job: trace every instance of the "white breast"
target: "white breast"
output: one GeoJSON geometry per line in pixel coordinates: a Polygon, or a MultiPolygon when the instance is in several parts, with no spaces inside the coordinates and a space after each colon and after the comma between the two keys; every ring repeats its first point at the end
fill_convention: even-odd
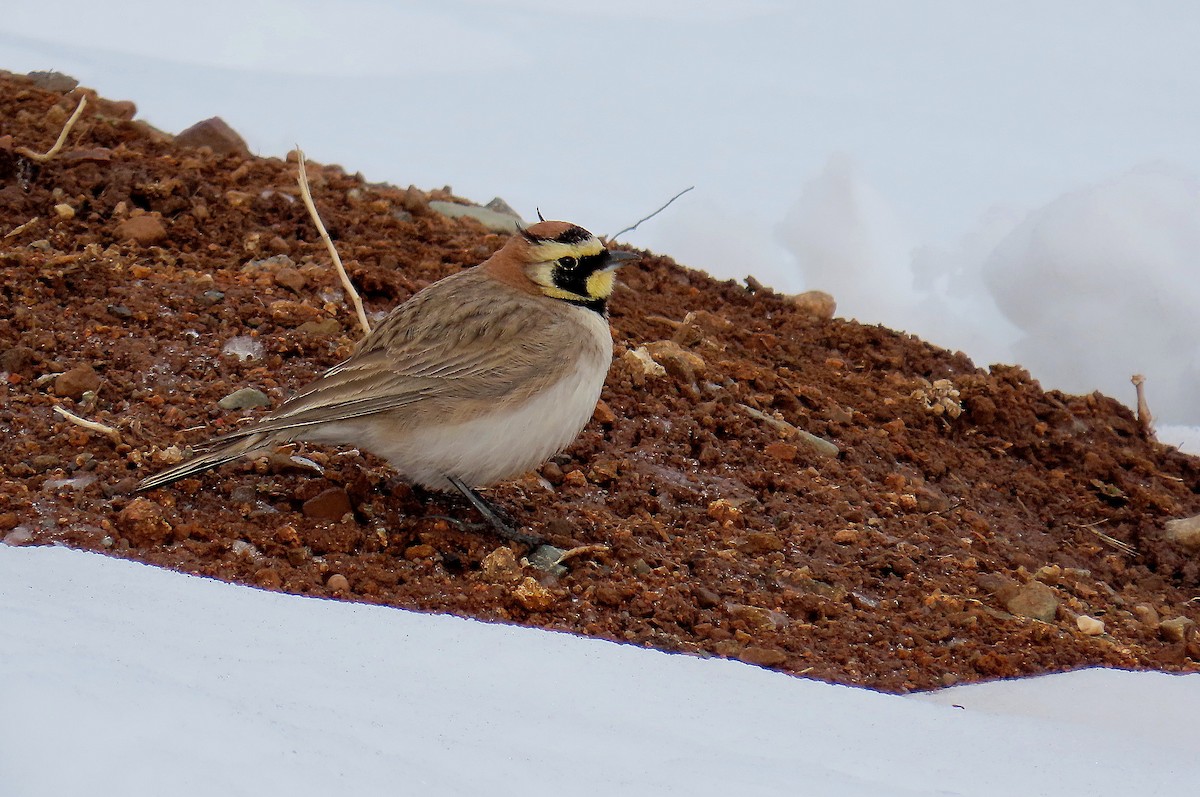
{"type": "Polygon", "coordinates": [[[378,428],[373,435],[344,435],[345,428],[337,433],[343,443],[355,436],[354,444],[387,459],[407,479],[431,489],[452,489],[445,475],[453,475],[473,486],[484,486],[526,473],[569,445],[592,417],[612,358],[612,338],[606,319],[592,311],[578,308],[588,333],[579,350],[580,362],[563,379],[520,405],[455,424],[438,424],[406,431],[401,435],[380,434],[378,428]]]}

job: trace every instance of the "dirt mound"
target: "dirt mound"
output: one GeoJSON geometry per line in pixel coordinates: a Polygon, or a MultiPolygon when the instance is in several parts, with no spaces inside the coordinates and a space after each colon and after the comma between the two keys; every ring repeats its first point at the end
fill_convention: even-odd
{"type": "MultiPolygon", "coordinates": [[[[1200,514],[1200,461],[1145,439],[1129,409],[1110,398],[1045,392],[1019,367],[976,368],[967,358],[886,329],[823,317],[765,289],[721,282],[653,254],[622,270],[622,286],[610,302],[617,353],[597,415],[574,447],[538,472],[488,491],[495,502],[561,549],[585,546],[558,576],[523,563],[527,551],[447,520],[477,517],[449,496],[417,494],[377,459],[354,452],[314,448],[231,465],[139,498],[127,494],[136,479],[177,460],[194,444],[263,409],[225,410],[217,403],[244,387],[243,406],[280,403],[293,389],[349,354],[360,333],[296,191],[294,163],[239,154],[236,147],[190,147],[133,119],[133,105],[93,99],[58,157],[39,165],[17,149],[48,150],[78,100],[20,78],[0,77],[0,425],[0,537],[10,544],[65,544],[261,587],[554,628],[674,651],[731,657],[797,674],[896,691],[1099,664],[1195,671],[1200,661],[1200,555],[1166,539],[1165,521],[1200,514]],[[55,406],[117,429],[119,438],[66,421],[55,406]]],[[[430,199],[461,202],[448,192],[375,185],[333,166],[309,165],[317,205],[371,311],[387,310],[434,280],[482,261],[505,240],[469,219],[451,219],[429,208],[430,199]]]]}

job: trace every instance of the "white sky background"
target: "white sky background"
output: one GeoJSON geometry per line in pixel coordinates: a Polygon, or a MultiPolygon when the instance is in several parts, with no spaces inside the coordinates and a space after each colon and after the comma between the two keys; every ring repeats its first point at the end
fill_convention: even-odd
{"type": "Polygon", "coordinates": [[[67,0],[56,5],[52,25],[38,4],[18,3],[0,19],[0,68],[65,70],[106,95],[136,100],[144,118],[172,133],[213,114],[228,120],[261,155],[282,155],[298,141],[315,160],[339,163],[374,180],[429,188],[446,184],[482,203],[499,194],[526,216],[568,217],[600,233],[614,233],[690,184],[697,190],[626,239],[722,277],[753,275],[785,292],[819,287],[835,293],[841,314],[914,332],[946,348],[964,350],[980,363],[1020,362],[1047,386],[1083,393],[1098,387],[1131,405],[1130,374],[1146,373],[1151,406],[1161,421],[1200,424],[1196,251],[1200,228],[1200,5],[1179,2],[1025,1],[998,4],[944,0],[816,2],[552,2],[548,0],[449,0],[436,4],[392,2],[126,2],[116,5],[67,0]],[[1151,187],[1127,178],[1148,164],[1164,177],[1151,187]],[[1050,246],[1014,246],[1013,237],[1050,246]]]}

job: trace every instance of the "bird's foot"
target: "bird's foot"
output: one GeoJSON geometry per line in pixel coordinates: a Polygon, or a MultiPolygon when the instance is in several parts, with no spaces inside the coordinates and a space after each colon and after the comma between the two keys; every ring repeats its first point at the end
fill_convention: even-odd
{"type": "Polygon", "coordinates": [[[512,518],[489,502],[458,478],[451,476],[447,476],[450,482],[472,505],[483,517],[494,531],[502,537],[532,547],[542,545],[544,541],[540,537],[519,531],[516,523],[512,518]]]}

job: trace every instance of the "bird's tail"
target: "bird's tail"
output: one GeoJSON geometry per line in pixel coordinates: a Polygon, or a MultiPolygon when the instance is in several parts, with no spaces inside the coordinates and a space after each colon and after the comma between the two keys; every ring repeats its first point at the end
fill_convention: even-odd
{"type": "Polygon", "coordinates": [[[271,444],[271,437],[266,434],[252,434],[226,442],[213,450],[196,456],[184,462],[141,480],[135,488],[137,492],[146,491],[167,485],[179,480],[205,471],[264,448],[271,444]]]}

